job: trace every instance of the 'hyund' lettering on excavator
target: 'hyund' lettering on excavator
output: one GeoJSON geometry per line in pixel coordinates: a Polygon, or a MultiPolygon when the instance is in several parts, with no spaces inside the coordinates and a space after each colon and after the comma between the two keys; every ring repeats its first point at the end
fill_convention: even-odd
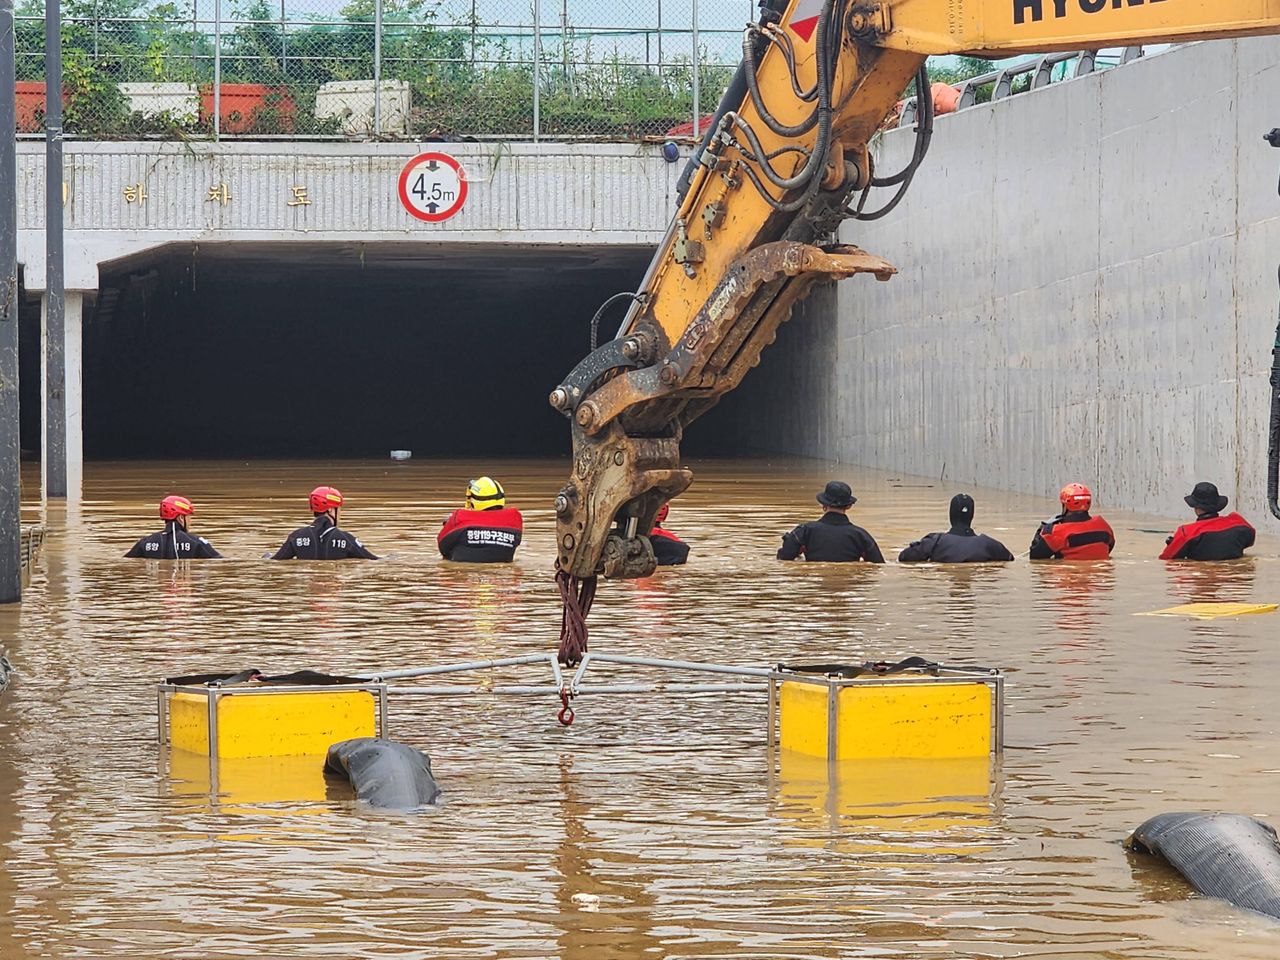
{"type": "Polygon", "coordinates": [[[1118,9],[1163,2],[1165,0],[1013,0],[1014,24],[1024,24],[1029,17],[1031,22],[1038,22],[1044,19],[1045,7],[1049,6],[1051,16],[1055,19],[1061,19],[1066,17],[1077,8],[1084,13],[1098,13],[1108,8],[1118,9]]]}

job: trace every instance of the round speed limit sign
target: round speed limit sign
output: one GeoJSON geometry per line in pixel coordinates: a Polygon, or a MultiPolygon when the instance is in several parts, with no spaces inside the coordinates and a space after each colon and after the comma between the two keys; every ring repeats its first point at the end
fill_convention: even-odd
{"type": "Polygon", "coordinates": [[[428,222],[441,222],[454,216],[462,207],[466,199],[468,187],[465,171],[456,159],[441,152],[426,152],[413,157],[403,168],[399,177],[398,189],[400,201],[405,210],[417,219],[428,222]]]}

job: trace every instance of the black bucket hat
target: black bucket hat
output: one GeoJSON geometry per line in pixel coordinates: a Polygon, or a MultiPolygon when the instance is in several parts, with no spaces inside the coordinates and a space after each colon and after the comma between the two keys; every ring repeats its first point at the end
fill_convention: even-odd
{"type": "Polygon", "coordinates": [[[1198,482],[1191,493],[1184,498],[1187,505],[1194,508],[1198,507],[1212,513],[1218,513],[1228,505],[1228,497],[1219,495],[1217,487],[1213,483],[1205,482],[1198,482]]]}
{"type": "Polygon", "coordinates": [[[816,495],[816,499],[821,505],[839,508],[845,508],[853,505],[857,499],[853,494],[849,485],[840,481],[832,481],[827,483],[823,491],[816,495]]]}

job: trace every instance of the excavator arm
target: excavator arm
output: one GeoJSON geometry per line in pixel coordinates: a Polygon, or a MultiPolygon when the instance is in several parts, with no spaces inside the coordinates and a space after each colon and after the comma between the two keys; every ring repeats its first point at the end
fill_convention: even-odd
{"type": "Polygon", "coordinates": [[[742,381],[798,302],[819,282],[866,273],[884,282],[896,271],[890,263],[857,247],[833,243],[842,221],[879,219],[894,208],[921,164],[932,134],[931,96],[922,95],[915,153],[907,168],[888,174],[875,170],[867,144],[914,77],[921,93],[929,88],[924,64],[929,55],[962,54],[989,56],[1280,33],[1280,0],[761,0],[761,18],[744,29],[742,63],[680,180],[680,205],[615,338],[594,350],[551,392],[550,403],[570,420],[573,442],[573,475],[557,497],[558,578],[565,607],[560,659],[575,664],[586,647],[585,619],[598,577],[644,577],[656,566],[647,535],[661,505],[688,488],[693,475],[680,464],[679,447],[684,429],[742,381]],[[876,210],[874,201],[882,192],[890,198],[876,210]]]}

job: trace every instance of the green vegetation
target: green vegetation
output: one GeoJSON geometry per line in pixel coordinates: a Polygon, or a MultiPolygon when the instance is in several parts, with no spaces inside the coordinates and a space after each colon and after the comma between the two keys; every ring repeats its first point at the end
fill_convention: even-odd
{"type": "MultiPolygon", "coordinates": [[[[213,38],[192,23],[190,8],[141,0],[67,0],[64,4],[64,114],[67,133],[98,138],[205,135],[212,129],[207,103],[199,119],[131,114],[118,85],[129,82],[178,82],[209,89],[213,79],[213,38]]],[[[534,64],[512,46],[519,38],[499,35],[480,22],[445,27],[435,24],[437,6],[425,0],[387,0],[383,7],[382,79],[406,81],[411,91],[410,136],[528,136],[533,126],[534,64]]],[[[317,119],[314,114],[316,89],[332,81],[374,79],[374,0],[351,0],[334,21],[281,27],[278,8],[263,0],[232,2],[222,41],[221,76],[224,84],[261,84],[267,88],[265,101],[247,117],[224,115],[223,128],[258,134],[335,134],[341,129],[339,118],[317,119]]],[[[585,136],[627,139],[658,135],[691,117],[692,67],[688,61],[664,64],[661,73],[613,51],[598,53],[592,39],[580,43],[571,33],[544,52],[539,68],[541,129],[547,136],[585,136]]],[[[21,0],[17,14],[18,80],[44,79],[43,9],[39,0],[21,0]]],[[[713,109],[733,70],[729,64],[702,64],[699,78],[704,112],[713,109]]]]}

